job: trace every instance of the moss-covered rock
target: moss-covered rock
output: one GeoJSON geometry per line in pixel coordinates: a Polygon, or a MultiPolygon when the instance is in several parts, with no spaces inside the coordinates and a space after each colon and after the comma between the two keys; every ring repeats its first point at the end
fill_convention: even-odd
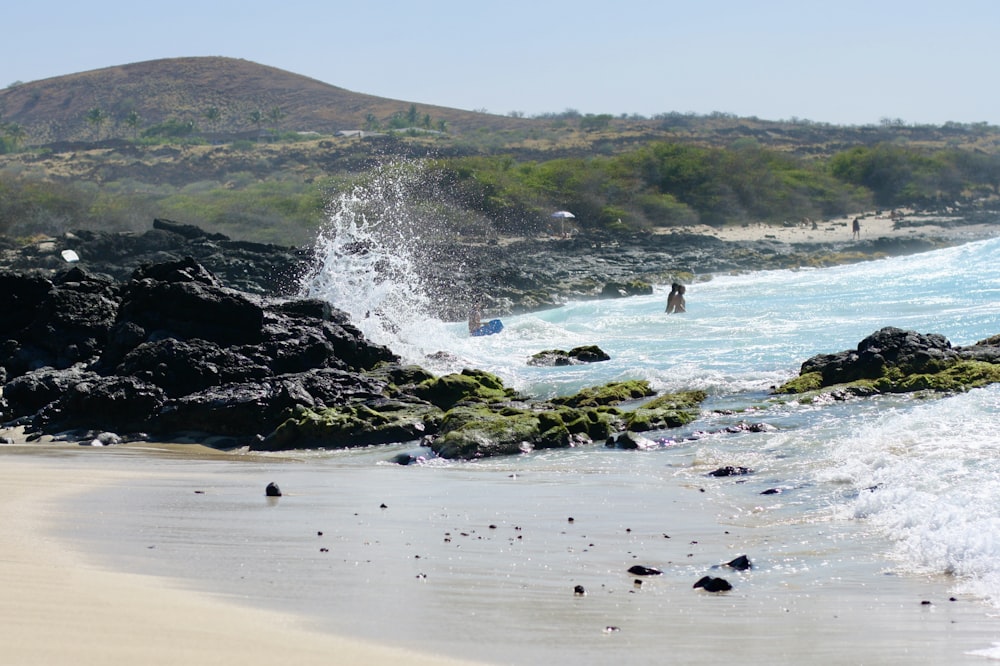
{"type": "Polygon", "coordinates": [[[384,363],[364,374],[386,382],[394,388],[414,386],[426,381],[434,379],[434,375],[420,366],[414,365],[404,365],[396,363],[384,363]]]}
{"type": "Polygon", "coordinates": [[[538,412],[528,409],[505,407],[497,409],[484,405],[470,406],[457,406],[446,413],[441,426],[441,434],[430,446],[442,458],[459,459],[471,459],[502,455],[509,455],[536,449],[568,447],[570,443],[570,434],[557,412],[538,412]]]}
{"type": "Polygon", "coordinates": [[[511,400],[519,397],[515,391],[504,387],[502,380],[495,375],[481,370],[465,369],[460,373],[454,373],[424,380],[413,389],[413,394],[445,410],[465,401],[491,403],[511,400]]]}
{"type": "Polygon", "coordinates": [[[584,435],[591,440],[596,441],[605,439],[613,433],[625,429],[624,413],[616,407],[606,406],[591,408],[576,408],[561,406],[557,406],[556,411],[571,435],[584,435]]]}
{"type": "Polygon", "coordinates": [[[820,372],[807,372],[784,383],[773,391],[778,394],[800,394],[819,390],[823,385],[823,380],[820,372]]]}
{"type": "Polygon", "coordinates": [[[409,441],[437,432],[443,417],[443,412],[432,404],[384,399],[377,399],[372,401],[315,410],[304,407],[297,408],[295,414],[280,425],[262,441],[251,446],[255,450],[269,450],[273,451],[308,448],[340,449],[377,444],[409,441]]]}
{"type": "Polygon", "coordinates": [[[799,376],[781,385],[773,392],[781,394],[796,394],[869,395],[879,393],[898,393],[922,391],[956,392],[1000,382],[1000,349],[996,346],[997,335],[967,347],[953,348],[948,340],[938,334],[922,334],[887,326],[861,341],[856,350],[814,356],[803,363],[799,376]]]}
{"type": "Polygon", "coordinates": [[[704,391],[689,391],[662,395],[634,410],[625,414],[625,418],[627,429],[634,432],[640,432],[679,427],[687,424],[698,418],[700,405],[708,397],[704,391]]]}
{"type": "Polygon", "coordinates": [[[887,393],[913,392],[918,391],[959,392],[1000,382],[1000,365],[976,361],[959,361],[959,362],[939,372],[909,375],[896,379],[883,378],[875,381],[874,386],[881,391],[887,393]]]}
{"type": "Polygon", "coordinates": [[[648,380],[628,380],[619,382],[613,382],[602,386],[586,388],[571,396],[559,397],[550,400],[553,404],[575,407],[593,407],[615,405],[626,401],[639,399],[655,395],[655,391],[650,388],[648,380]]]}

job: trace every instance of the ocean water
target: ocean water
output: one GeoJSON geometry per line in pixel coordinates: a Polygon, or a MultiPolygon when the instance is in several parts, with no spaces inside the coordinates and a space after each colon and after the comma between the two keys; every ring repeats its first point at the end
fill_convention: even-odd
{"type": "Polygon", "coordinates": [[[700,418],[686,428],[648,433],[660,446],[640,453],[592,446],[470,462],[433,460],[403,468],[387,461],[398,451],[415,451],[416,443],[342,451],[305,451],[279,455],[228,454],[196,462],[134,449],[106,455],[124,465],[138,459],[155,481],[113,488],[76,505],[89,520],[71,532],[103,549],[118,566],[172,576],[241,600],[296,612],[323,629],[496,663],[660,663],[670,653],[681,663],[717,663],[718,651],[757,663],[960,663],[1000,657],[1000,527],[1000,386],[941,397],[893,396],[804,404],[770,395],[769,388],[794,376],[809,356],[848,349],[884,325],[942,334],[955,345],[967,345],[1000,332],[1000,238],[909,256],[831,268],[702,277],[687,288],[688,313],[665,315],[666,285],[650,296],[574,302],[553,310],[503,318],[503,333],[471,339],[464,322],[441,322],[425,313],[430,296],[412,276],[420,239],[405,207],[384,206],[379,219],[366,218],[371,192],[345,196],[334,206],[330,232],[318,241],[326,256],[302,289],[347,311],[367,335],[412,361],[440,373],[475,367],[495,372],[508,384],[536,397],[561,395],[614,380],[644,378],[658,391],[704,389],[709,395],[700,418]],[[527,366],[531,353],[595,343],[612,356],[608,362],[555,368],[527,366]],[[705,573],[727,577],[735,588],[722,596],[697,592],[691,585],[705,573]],[[726,464],[751,468],[746,476],[715,478],[708,473],[726,464]],[[656,567],[664,574],[636,585],[632,564],[656,567]],[[716,567],[743,553],[755,564],[748,572],[716,567]],[[286,496],[268,502],[261,493],[269,480],[279,482],[286,496]],[[728,431],[740,422],[769,424],[766,432],[728,431]]]}

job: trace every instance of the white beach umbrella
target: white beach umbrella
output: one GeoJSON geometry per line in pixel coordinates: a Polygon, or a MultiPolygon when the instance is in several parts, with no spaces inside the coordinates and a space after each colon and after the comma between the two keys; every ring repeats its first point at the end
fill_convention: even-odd
{"type": "Polygon", "coordinates": [[[560,220],[560,232],[562,236],[565,236],[564,228],[564,223],[566,219],[570,219],[575,218],[575,215],[568,211],[561,210],[555,212],[550,215],[551,218],[555,218],[560,220]]]}

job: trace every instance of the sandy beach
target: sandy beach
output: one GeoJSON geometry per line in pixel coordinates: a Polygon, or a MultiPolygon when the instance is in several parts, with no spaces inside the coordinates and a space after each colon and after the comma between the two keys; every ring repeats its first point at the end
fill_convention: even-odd
{"type": "MultiPolygon", "coordinates": [[[[714,236],[725,241],[742,241],[773,240],[789,243],[834,243],[883,238],[937,238],[963,242],[995,237],[1000,231],[997,225],[983,224],[964,224],[961,217],[951,217],[917,212],[909,209],[899,209],[894,216],[888,212],[870,212],[859,215],[820,221],[783,225],[755,223],[717,227],[698,225],[683,228],[684,232],[714,236]],[[860,224],[859,238],[853,238],[852,223],[856,217],[860,224]]],[[[661,233],[671,233],[670,229],[663,229],[661,233]]]]}
{"type": "Polygon", "coordinates": [[[52,538],[45,527],[52,525],[52,514],[62,502],[121,476],[115,472],[96,472],[90,467],[84,473],[66,457],[65,446],[52,449],[36,445],[25,447],[3,447],[0,479],[6,498],[0,506],[0,590],[0,662],[13,665],[200,664],[408,664],[443,665],[463,662],[375,645],[306,630],[294,617],[230,604],[210,596],[188,591],[155,577],[105,571],[85,564],[68,545],[52,538]]]}
{"type": "Polygon", "coordinates": [[[98,449],[69,445],[0,446],[0,476],[9,497],[0,510],[0,586],[0,662],[15,664],[458,664],[444,653],[495,664],[658,664],[668,648],[674,663],[713,664],[726,655],[744,663],[903,664],[978,663],[970,651],[988,649],[997,635],[995,620],[973,600],[947,601],[947,581],[877,574],[882,564],[850,546],[853,527],[801,525],[758,533],[742,525],[747,513],[710,520],[688,500],[707,497],[693,486],[670,483],[659,488],[659,502],[669,508],[672,540],[663,538],[661,518],[646,512],[630,514],[627,531],[614,517],[601,528],[602,517],[623,515],[646,491],[630,479],[598,505],[581,506],[575,498],[593,478],[587,474],[566,486],[564,476],[525,472],[524,480],[511,480],[515,462],[494,461],[485,467],[415,473],[407,467],[373,465],[381,451],[360,451],[363,460],[341,469],[289,459],[248,459],[230,454],[157,450],[155,445],[98,449]],[[741,552],[750,552],[764,564],[753,575],[728,574],[739,590],[723,596],[697,593],[690,584],[704,570],[741,552]],[[269,590],[251,585],[234,571],[257,562],[270,578],[283,572],[288,599],[256,599],[236,589],[269,590]],[[665,549],[682,557],[659,579],[635,589],[625,565],[664,562],[665,549]],[[308,618],[284,610],[317,584],[330,591],[330,609],[308,618]],[[353,516],[324,537],[332,553],[320,554],[304,532],[319,516],[353,516]],[[239,523],[268,521],[253,541],[274,538],[272,555],[249,560],[239,523]],[[267,475],[297,490],[278,505],[267,507],[257,481],[267,475]],[[421,524],[422,503],[444,479],[453,487],[430,508],[431,522],[421,524]],[[203,568],[202,577],[177,579],[159,572],[156,560],[167,557],[178,571],[203,568]],[[205,580],[204,575],[234,578],[230,593],[205,580]],[[464,521],[468,527],[442,540],[443,527],[464,521]],[[572,595],[573,584],[586,586],[586,597],[572,595]],[[377,509],[376,498],[388,499],[391,509],[377,509]],[[573,507],[576,524],[566,524],[568,508],[573,507]],[[188,525],[175,533],[164,521],[188,525]],[[504,519],[518,501],[531,501],[504,519]],[[123,569],[112,553],[133,563],[123,569]],[[141,537],[137,525],[156,529],[141,537]]]}

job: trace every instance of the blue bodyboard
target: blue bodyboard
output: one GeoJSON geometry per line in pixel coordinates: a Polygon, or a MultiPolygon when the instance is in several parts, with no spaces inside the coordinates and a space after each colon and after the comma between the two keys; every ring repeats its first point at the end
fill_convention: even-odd
{"type": "Polygon", "coordinates": [[[500,319],[495,319],[489,321],[473,331],[470,335],[475,336],[481,336],[492,335],[501,332],[503,329],[503,325],[500,319]]]}

